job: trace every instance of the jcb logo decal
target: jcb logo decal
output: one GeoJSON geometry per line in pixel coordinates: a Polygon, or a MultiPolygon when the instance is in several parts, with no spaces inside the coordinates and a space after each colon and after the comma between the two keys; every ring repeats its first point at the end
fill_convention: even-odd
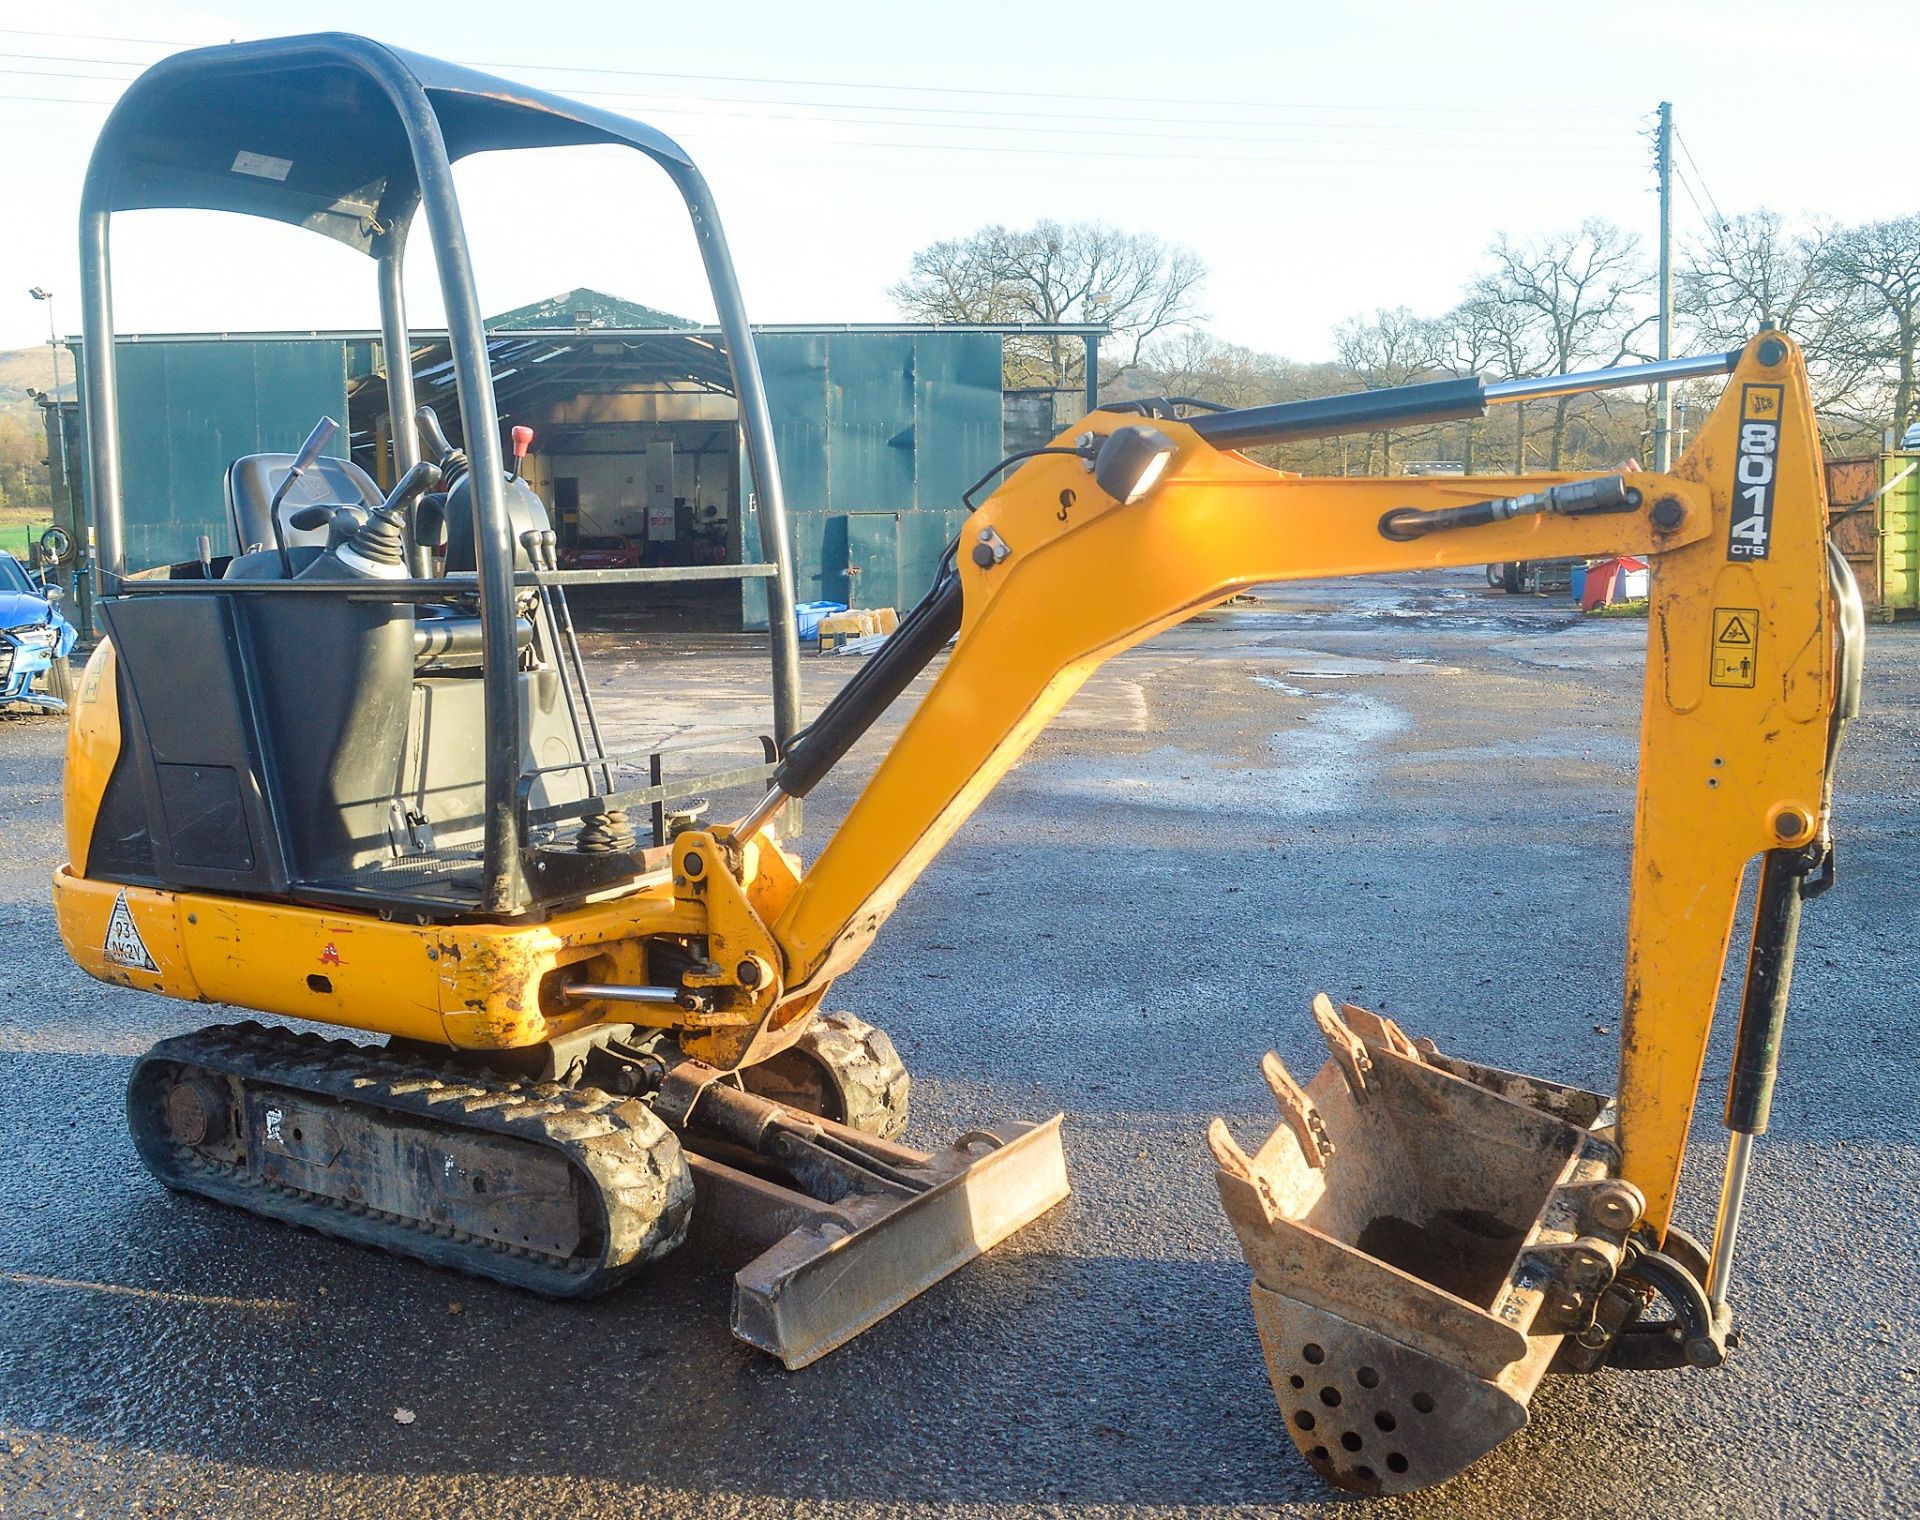
{"type": "Polygon", "coordinates": [[[1785,388],[1778,385],[1746,385],[1743,389],[1735,471],[1734,499],[1730,523],[1727,556],[1729,560],[1766,560],[1769,554],[1778,465],[1779,424],[1785,388]]]}

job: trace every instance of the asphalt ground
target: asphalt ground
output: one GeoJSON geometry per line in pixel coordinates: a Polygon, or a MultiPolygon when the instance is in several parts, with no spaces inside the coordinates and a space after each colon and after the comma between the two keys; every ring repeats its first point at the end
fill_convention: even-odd
{"type": "MultiPolygon", "coordinates": [[[[1461,574],[1272,589],[1109,664],[933,865],[835,999],[891,1030],[916,1079],[911,1138],[932,1146],[973,1125],[1065,1111],[1072,1200],[812,1369],[789,1375],[727,1334],[725,1269],[683,1253],[604,1301],[556,1305],[167,1194],[141,1170],[123,1130],[120,1092],[136,1052],[215,1013],[95,985],[70,968],[55,937],[47,875],[60,859],[60,723],[0,721],[0,1516],[1069,1515],[1636,1516],[1900,1515],[1920,1512],[1920,1268],[1914,1041],[1920,1026],[1920,626],[1871,629],[1867,712],[1850,737],[1840,784],[1841,886],[1807,911],[1773,1128],[1759,1148],[1736,1288],[1745,1342],[1723,1370],[1550,1379],[1526,1431],[1450,1485],[1403,1501],[1352,1501],[1320,1486],[1292,1450],[1266,1380],[1247,1301],[1248,1274],[1220,1213],[1203,1136],[1215,1113],[1251,1142],[1273,1123],[1256,1063],[1273,1046],[1303,1075],[1319,1062],[1306,999],[1318,988],[1372,1006],[1457,1053],[1597,1087],[1611,1084],[1617,1035],[1643,623],[1582,621],[1559,603],[1503,597],[1461,574]]],[[[734,640],[628,642],[591,638],[596,682],[621,733],[648,737],[744,715],[765,667],[734,640]]],[[[1730,1017],[1720,1021],[1681,1216],[1701,1231],[1712,1221],[1730,1017]]],[[[886,739],[883,729],[808,804],[808,838],[825,837],[886,739]]],[[[809,704],[826,696],[852,661],[808,661],[809,704]]]]}

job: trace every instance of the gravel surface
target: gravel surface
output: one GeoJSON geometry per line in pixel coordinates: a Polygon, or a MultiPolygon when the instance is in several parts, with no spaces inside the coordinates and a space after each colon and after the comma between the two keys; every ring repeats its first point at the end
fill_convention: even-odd
{"type": "MultiPolygon", "coordinates": [[[[685,1254],[598,1303],[559,1306],[165,1194],[140,1168],[124,1132],[120,1095],[133,1056],[152,1041],[223,1014],[101,987],[71,969],[54,932],[47,876],[60,859],[60,722],[0,720],[0,1516],[1075,1515],[1353,1513],[1308,1473],[1281,1428],[1252,1327],[1245,1268],[1219,1211],[1203,1134],[1216,1113],[1250,1141],[1273,1122],[1256,1062],[1272,1046],[1303,1075],[1318,1063],[1306,998],[1318,988],[1369,1005],[1459,1053],[1602,1088],[1614,1072],[1643,623],[1582,621],[1558,603],[1500,597],[1461,574],[1273,588],[1107,666],[939,858],[835,999],[891,1031],[916,1080],[913,1139],[932,1146],[975,1124],[1066,1111],[1071,1201],[809,1371],[789,1375],[727,1334],[725,1271],[685,1254]]],[[[1867,712],[1850,739],[1840,786],[1841,886],[1807,911],[1773,1130],[1759,1147],[1737,1288],[1745,1342],[1724,1370],[1550,1380],[1522,1435],[1442,1490],[1367,1506],[1369,1516],[1899,1515],[1920,1512],[1920,1283],[1913,1043],[1920,1018],[1920,626],[1873,627],[1867,712]]],[[[689,694],[704,723],[742,716],[765,667],[733,640],[635,647],[607,634],[588,640],[616,728],[657,736],[662,701],[689,694]]],[[[1717,1121],[1731,1019],[1720,1021],[1681,1217],[1710,1225],[1722,1140],[1717,1121]]],[[[890,728],[866,742],[808,806],[809,839],[831,831],[890,728]]],[[[807,663],[809,702],[821,700],[853,663],[807,663]]]]}

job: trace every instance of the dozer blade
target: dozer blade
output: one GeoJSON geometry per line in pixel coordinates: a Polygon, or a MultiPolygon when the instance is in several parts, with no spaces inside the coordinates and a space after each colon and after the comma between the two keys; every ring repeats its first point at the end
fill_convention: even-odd
{"type": "Polygon", "coordinates": [[[732,1323],[736,1336],[775,1355],[790,1369],[802,1367],[840,1346],[952,1272],[1005,1240],[1068,1196],[1058,1117],[1041,1124],[1014,1126],[979,1137],[992,1147],[975,1154],[961,1146],[926,1159],[926,1174],[941,1177],[926,1192],[891,1199],[869,1195],[844,1201],[835,1212],[792,1232],[736,1273],[732,1323]]]}
{"type": "Polygon", "coordinates": [[[735,1273],[733,1333],[795,1369],[808,1365],[864,1331],[952,1272],[999,1244],[1065,1199],[1069,1192],[1057,1115],[1048,1121],[967,1133],[944,1151],[926,1154],[712,1080],[719,1074],[688,1061],[668,1080],[668,1107],[685,1113],[681,1130],[695,1182],[695,1222],[765,1249],[735,1273]]]}
{"type": "Polygon", "coordinates": [[[1411,1492],[1446,1481],[1526,1425],[1529,1401],[1566,1335],[1587,1333],[1644,1205],[1638,1191],[1617,1176],[1619,1154],[1607,1135],[1611,1100],[1596,1094],[1444,1057],[1429,1041],[1414,1045],[1391,1020],[1319,996],[1312,1007],[1332,1056],[1303,1091],[1271,1053],[1262,1065],[1284,1121],[1254,1155],[1247,1155],[1217,1118],[1209,1133],[1222,1201],[1254,1274],[1253,1307],[1271,1380],[1288,1432],[1314,1469],[1339,1487],[1377,1495],[1411,1492]]]}

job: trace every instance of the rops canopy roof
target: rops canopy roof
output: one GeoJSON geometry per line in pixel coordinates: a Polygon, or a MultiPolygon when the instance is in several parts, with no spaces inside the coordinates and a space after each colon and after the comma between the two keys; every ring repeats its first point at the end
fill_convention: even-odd
{"type": "Polygon", "coordinates": [[[605,143],[634,147],[675,172],[693,167],[683,150],[668,137],[625,117],[350,34],[328,33],[188,51],[159,62],[128,87],[104,129],[90,164],[85,201],[92,210],[175,208],[221,210],[268,217],[309,228],[370,254],[383,234],[405,223],[419,197],[416,150],[437,130],[449,163],[479,151],[605,143]]]}

